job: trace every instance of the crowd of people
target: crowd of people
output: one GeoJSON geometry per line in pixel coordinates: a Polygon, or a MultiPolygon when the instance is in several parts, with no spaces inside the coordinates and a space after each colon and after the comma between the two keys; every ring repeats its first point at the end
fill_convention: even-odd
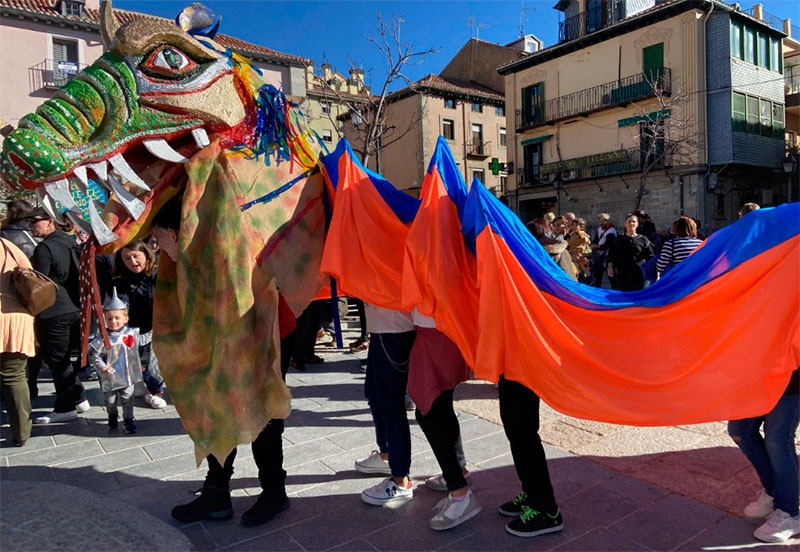
{"type": "MultiPolygon", "coordinates": [[[[453,401],[456,386],[470,377],[470,371],[457,346],[436,328],[434,320],[416,311],[399,312],[361,303],[362,334],[350,347],[353,352],[367,349],[365,395],[373,420],[377,448],[353,465],[358,472],[385,477],[361,492],[363,502],[380,507],[412,501],[415,487],[411,475],[411,439],[407,408],[409,395],[418,421],[442,471],[424,482],[428,488],[445,493],[428,525],[435,531],[453,529],[481,512],[481,504],[473,488],[453,401]]],[[[78,325],[78,262],[81,242],[43,209],[20,201],[11,203],[2,231],[2,359],[0,383],[15,446],[24,446],[31,434],[31,399],[38,395],[37,378],[42,361],[48,366],[56,389],[52,413],[33,419],[33,425],[69,422],[90,408],[80,379],[78,325]],[[33,318],[16,299],[10,275],[15,267],[32,267],[57,282],[56,302],[33,318]]],[[[137,432],[132,401],[137,389],[151,408],[163,408],[165,385],[151,346],[153,297],[159,253],[177,259],[180,201],[171,201],[155,215],[151,242],[135,241],[112,256],[97,256],[96,269],[103,298],[103,321],[110,341],[96,334],[90,343],[91,367],[100,378],[110,429],[117,430],[120,403],[125,433],[137,432]]],[[[558,217],[551,213],[528,222],[530,232],[561,269],[577,282],[600,287],[607,276],[611,288],[625,292],[639,290],[685,260],[704,241],[695,220],[684,216],[659,229],[642,210],[626,215],[619,233],[607,213],[598,214],[596,231],[588,233],[586,221],[570,212],[558,217]]],[[[800,382],[797,369],[777,406],[762,416],[729,422],[728,433],[755,468],[764,490],[744,511],[746,517],[765,520],[753,533],[760,541],[782,542],[800,533],[798,510],[798,467],[794,438],[800,417],[800,382]]],[[[539,434],[539,396],[530,388],[501,376],[497,385],[500,413],[521,491],[497,509],[510,519],[505,529],[514,536],[529,537],[562,531],[564,524],[539,434]]],[[[290,506],[283,466],[282,436],[285,420],[272,419],[251,444],[263,493],[241,518],[244,526],[262,525],[290,506]]],[[[208,473],[198,498],[172,509],[172,517],[181,522],[230,519],[233,515],[230,486],[237,450],[233,449],[226,458],[207,457],[208,473]]],[[[306,364],[322,361],[313,351],[327,307],[317,300],[296,319],[288,309],[278,309],[283,380],[291,367],[302,372],[306,364]]],[[[740,217],[759,206],[747,203],[740,212],[740,217]]]]}

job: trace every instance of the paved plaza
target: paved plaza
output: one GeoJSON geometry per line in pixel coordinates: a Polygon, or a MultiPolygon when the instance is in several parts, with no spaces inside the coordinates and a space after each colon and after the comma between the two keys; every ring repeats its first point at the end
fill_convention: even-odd
{"type": "MultiPolygon", "coordinates": [[[[442,495],[423,486],[424,478],[439,472],[434,457],[412,414],[412,477],[416,486],[413,501],[392,509],[366,505],[358,494],[381,479],[356,473],[352,463],[375,448],[371,417],[365,401],[358,356],[320,345],[316,350],[327,362],[288,375],[294,406],[283,439],[291,507],[264,526],[246,529],[239,524],[241,514],[253,504],[260,490],[249,446],[240,446],[232,482],[235,517],[231,521],[179,524],[170,518],[172,506],[191,500],[190,491],[201,488],[206,468],[196,468],[193,447],[173,407],[153,411],[137,398],[137,435],[108,431],[102,394],[96,382],[85,383],[92,409],[73,423],[34,427],[32,438],[24,448],[13,448],[5,415],[0,435],[0,551],[26,550],[202,550],[360,551],[507,550],[798,550],[798,539],[782,546],[756,543],[751,534],[757,523],[739,517],[742,508],[758,494],[757,476],[726,434],[724,422],[680,427],[640,428],[575,420],[542,406],[542,429],[553,483],[565,522],[563,532],[524,540],[507,534],[497,507],[520,491],[497,408],[497,392],[493,384],[476,380],[461,385],[456,393],[465,450],[483,512],[452,530],[434,533],[426,524],[442,495]]],[[[34,416],[48,411],[52,403],[52,385],[44,371],[40,397],[34,403],[34,416]]]]}

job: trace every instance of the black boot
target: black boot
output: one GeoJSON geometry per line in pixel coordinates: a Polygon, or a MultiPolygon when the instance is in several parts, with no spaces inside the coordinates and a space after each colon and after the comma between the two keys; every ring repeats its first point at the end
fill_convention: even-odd
{"type": "Polygon", "coordinates": [[[171,513],[172,517],[177,520],[184,523],[189,523],[204,520],[228,520],[232,518],[233,514],[230,492],[228,487],[224,488],[212,486],[206,483],[200,492],[200,495],[192,502],[174,507],[171,513]]]}
{"type": "Polygon", "coordinates": [[[278,513],[288,508],[290,504],[284,489],[276,491],[263,491],[259,496],[256,503],[241,516],[241,524],[246,527],[253,527],[261,525],[267,522],[271,519],[278,513]]]}

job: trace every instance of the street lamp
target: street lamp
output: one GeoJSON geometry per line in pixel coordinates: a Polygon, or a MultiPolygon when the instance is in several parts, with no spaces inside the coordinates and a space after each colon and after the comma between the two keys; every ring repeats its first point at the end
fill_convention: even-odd
{"type": "Polygon", "coordinates": [[[795,158],[788,151],[783,163],[783,169],[787,176],[788,190],[788,202],[791,203],[792,201],[792,196],[793,174],[795,166],[795,158]]]}

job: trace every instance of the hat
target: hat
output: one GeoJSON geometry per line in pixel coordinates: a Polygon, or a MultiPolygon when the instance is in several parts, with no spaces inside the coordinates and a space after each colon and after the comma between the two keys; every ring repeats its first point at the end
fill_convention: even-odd
{"type": "Polygon", "coordinates": [[[103,305],[103,311],[118,310],[128,310],[127,304],[119,298],[117,292],[116,287],[114,287],[112,291],[112,296],[107,298],[103,305]]]}
{"type": "Polygon", "coordinates": [[[610,220],[610,215],[607,213],[602,213],[598,215],[598,219],[606,220],[606,221],[610,220]]]}
{"type": "Polygon", "coordinates": [[[25,220],[35,219],[52,218],[43,207],[36,207],[29,212],[24,216],[25,220]]]}

